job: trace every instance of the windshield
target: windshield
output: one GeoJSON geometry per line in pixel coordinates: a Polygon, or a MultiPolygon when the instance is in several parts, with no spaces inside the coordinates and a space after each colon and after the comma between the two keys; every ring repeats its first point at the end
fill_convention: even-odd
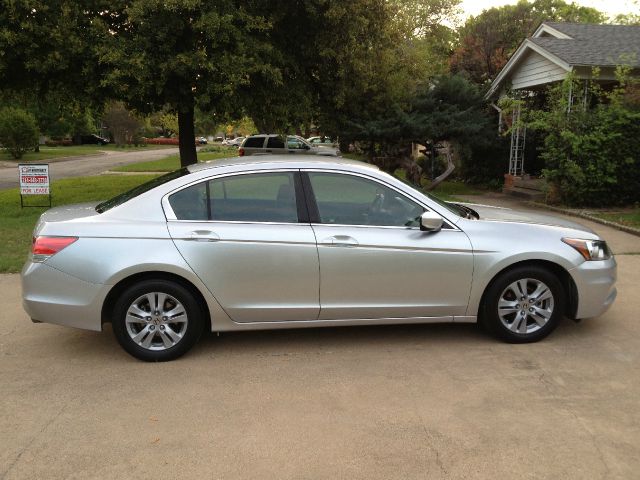
{"type": "Polygon", "coordinates": [[[467,212],[460,206],[454,203],[450,203],[440,199],[436,196],[417,187],[405,179],[395,175],[392,176],[406,185],[407,185],[413,189],[418,191],[439,205],[445,208],[450,212],[458,216],[465,217],[467,216],[467,212]]]}
{"type": "Polygon", "coordinates": [[[95,209],[98,213],[102,213],[110,209],[120,205],[156,187],[175,179],[190,173],[186,167],[173,172],[157,177],[147,182],[137,186],[126,192],[120,194],[108,200],[97,205],[95,209]]]}

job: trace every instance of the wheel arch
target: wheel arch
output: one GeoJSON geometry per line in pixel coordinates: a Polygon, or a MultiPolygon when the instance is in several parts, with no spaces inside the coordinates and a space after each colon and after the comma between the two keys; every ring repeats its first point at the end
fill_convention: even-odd
{"type": "Polygon", "coordinates": [[[513,269],[521,267],[532,266],[541,267],[546,269],[553,273],[560,281],[564,289],[567,296],[567,301],[565,305],[565,310],[564,314],[570,318],[575,319],[578,305],[578,293],[576,285],[570,273],[562,266],[550,260],[538,259],[528,259],[513,263],[503,268],[494,275],[485,287],[480,300],[478,312],[479,319],[482,315],[487,293],[491,286],[495,283],[496,279],[504,273],[513,269]]]}
{"type": "Polygon", "coordinates": [[[205,320],[205,331],[211,331],[211,314],[206,299],[200,290],[189,280],[177,274],[164,271],[147,271],[130,275],[117,282],[109,291],[104,300],[101,311],[101,324],[112,322],[113,310],[117,300],[124,291],[131,286],[141,281],[148,280],[159,280],[157,279],[172,281],[179,284],[191,292],[201,308],[202,313],[205,320]]]}

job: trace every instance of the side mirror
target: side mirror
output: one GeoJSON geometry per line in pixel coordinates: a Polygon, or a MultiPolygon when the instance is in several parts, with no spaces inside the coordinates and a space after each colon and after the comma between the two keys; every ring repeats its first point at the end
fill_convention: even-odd
{"type": "Polygon", "coordinates": [[[443,221],[442,217],[436,213],[431,211],[425,211],[420,218],[420,230],[424,231],[435,232],[439,231],[442,227],[443,221]]]}

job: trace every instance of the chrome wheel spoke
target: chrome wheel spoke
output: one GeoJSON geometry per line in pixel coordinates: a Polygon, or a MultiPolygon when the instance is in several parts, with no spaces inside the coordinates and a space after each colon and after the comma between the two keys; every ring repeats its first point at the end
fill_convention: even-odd
{"type": "Polygon", "coordinates": [[[165,348],[170,348],[174,344],[169,337],[166,332],[161,330],[160,332],[159,330],[159,335],[162,341],[165,348]]]}
{"type": "Polygon", "coordinates": [[[168,324],[165,328],[165,334],[171,338],[171,339],[174,343],[178,343],[182,337],[182,336],[172,329],[168,324]]]}
{"type": "Polygon", "coordinates": [[[132,315],[128,313],[125,320],[127,324],[146,324],[147,322],[144,318],[140,318],[137,316],[132,315]]]}
{"type": "Polygon", "coordinates": [[[127,313],[131,315],[143,318],[149,315],[149,312],[147,312],[139,307],[138,305],[134,303],[129,308],[127,313]]]}
{"type": "Polygon", "coordinates": [[[142,340],[150,331],[149,326],[147,326],[140,330],[136,335],[131,337],[134,342],[138,344],[140,344],[142,340]]]}
{"type": "Polygon", "coordinates": [[[143,341],[142,340],[141,346],[148,348],[150,347],[154,338],[156,334],[156,330],[151,331],[150,329],[149,333],[143,341]]]}
{"type": "Polygon", "coordinates": [[[531,316],[534,320],[539,326],[544,326],[551,316],[552,312],[538,307],[533,307],[533,311],[531,316]]]}
{"type": "Polygon", "coordinates": [[[518,302],[504,299],[500,299],[498,306],[499,311],[501,315],[505,315],[519,311],[518,302]]]}
{"type": "Polygon", "coordinates": [[[532,301],[536,303],[544,301],[552,298],[552,294],[550,290],[548,288],[547,290],[543,292],[540,296],[533,299],[532,301]]]}
{"type": "Polygon", "coordinates": [[[168,317],[173,321],[181,321],[176,319],[182,316],[186,313],[183,306],[181,305],[177,305],[177,306],[170,310],[163,313],[163,315],[168,317]]]}

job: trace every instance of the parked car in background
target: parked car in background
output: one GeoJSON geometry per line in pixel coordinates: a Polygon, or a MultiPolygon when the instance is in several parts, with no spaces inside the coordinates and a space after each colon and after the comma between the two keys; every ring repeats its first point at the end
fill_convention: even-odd
{"type": "Polygon", "coordinates": [[[242,143],[245,138],[244,136],[240,136],[233,139],[227,139],[223,141],[223,145],[239,147],[242,143]]]}
{"type": "Polygon", "coordinates": [[[313,146],[335,146],[337,145],[337,141],[336,141],[330,137],[324,136],[315,136],[307,139],[307,142],[313,146]]]}
{"type": "Polygon", "coordinates": [[[109,143],[109,139],[107,139],[96,134],[90,134],[88,135],[82,135],[80,136],[80,140],[82,144],[92,144],[105,145],[109,143]]]}
{"type": "Polygon", "coordinates": [[[22,271],[23,306],[32,320],[100,331],[108,321],[120,345],[134,357],[149,361],[172,360],[188,351],[205,330],[216,331],[444,322],[480,323],[508,343],[536,342],[549,334],[565,316],[578,319],[598,316],[608,309],[616,298],[616,262],[605,241],[585,226],[551,216],[493,207],[448,203],[418,190],[368,164],[332,157],[293,155],[266,155],[196,164],[159,177],[104,202],[56,207],[42,214],[34,229],[31,253],[22,271]]]}
{"type": "Polygon", "coordinates": [[[206,138],[207,137],[199,136],[201,137],[196,137],[195,142],[196,140],[196,144],[202,145],[206,145],[208,142],[206,138]]]}
{"type": "Polygon", "coordinates": [[[335,148],[324,146],[313,146],[301,137],[292,135],[286,136],[275,134],[259,134],[247,137],[242,144],[239,150],[239,156],[247,156],[259,154],[298,154],[335,156],[339,155],[339,151],[335,148]]]}

